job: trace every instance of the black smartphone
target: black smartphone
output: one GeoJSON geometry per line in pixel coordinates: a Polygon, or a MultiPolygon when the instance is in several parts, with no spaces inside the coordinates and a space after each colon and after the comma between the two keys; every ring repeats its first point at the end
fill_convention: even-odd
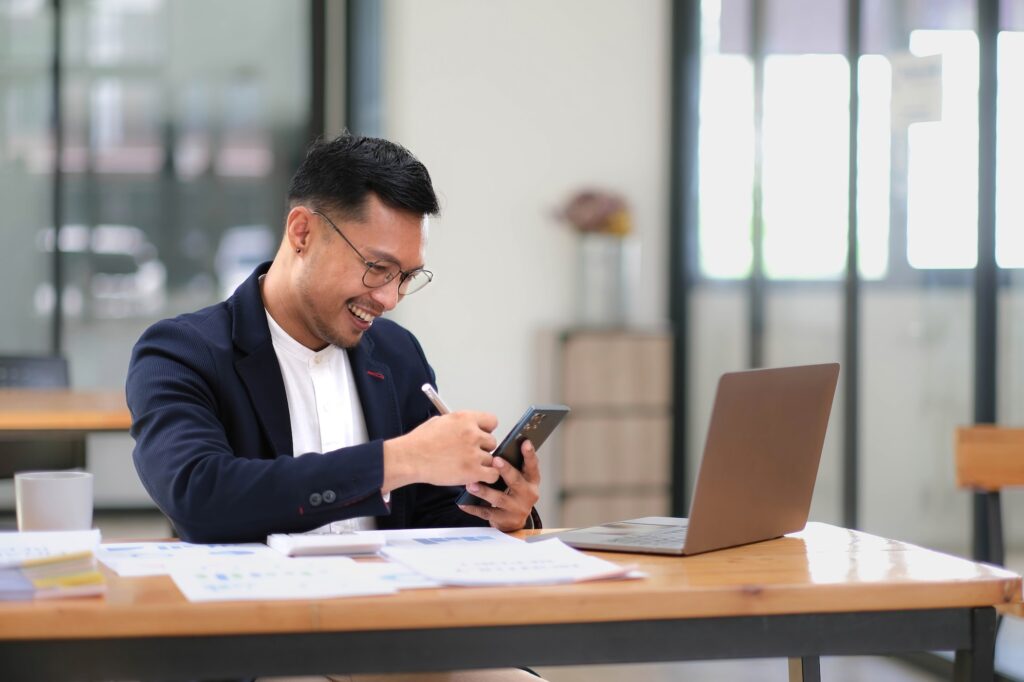
{"type": "MultiPolygon", "coordinates": [[[[522,443],[526,440],[530,440],[535,449],[539,450],[542,444],[570,411],[569,407],[562,405],[537,405],[529,407],[517,423],[508,433],[493,452],[493,456],[500,456],[518,469],[522,470],[523,460],[521,449],[522,443]]],[[[490,503],[464,490],[455,503],[462,505],[491,506],[490,503]]],[[[495,483],[485,484],[497,490],[504,490],[507,486],[500,477],[495,483]]]]}

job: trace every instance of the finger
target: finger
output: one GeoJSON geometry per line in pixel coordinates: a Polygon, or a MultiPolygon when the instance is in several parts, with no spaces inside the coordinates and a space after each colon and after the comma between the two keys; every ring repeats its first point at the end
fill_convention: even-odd
{"type": "Polygon", "coordinates": [[[518,511],[490,509],[491,513],[488,520],[491,526],[504,532],[512,532],[521,529],[525,524],[526,515],[518,511]]]}
{"type": "Polygon", "coordinates": [[[489,433],[495,430],[498,424],[498,420],[495,414],[484,412],[468,411],[465,413],[470,416],[481,429],[489,433]]]}
{"type": "Polygon", "coordinates": [[[500,478],[500,474],[499,470],[492,466],[482,465],[478,467],[477,466],[475,475],[471,477],[474,481],[467,485],[473,485],[477,482],[488,483],[494,483],[500,478]]]}
{"type": "Polygon", "coordinates": [[[510,506],[508,498],[502,491],[497,490],[485,485],[471,484],[466,486],[468,491],[477,497],[486,501],[496,508],[502,508],[510,506]]]}
{"type": "Polygon", "coordinates": [[[489,521],[492,513],[492,509],[475,505],[458,505],[462,511],[470,515],[489,521]]]}
{"type": "Polygon", "coordinates": [[[529,440],[525,440],[520,448],[523,455],[523,463],[522,474],[525,479],[532,483],[539,483],[541,479],[539,460],[534,446],[529,440]]]}
{"type": "Polygon", "coordinates": [[[498,471],[506,486],[514,491],[520,486],[524,484],[523,476],[516,468],[500,457],[493,457],[493,465],[498,471]]]}
{"type": "Polygon", "coordinates": [[[482,431],[479,440],[479,447],[488,453],[488,454],[497,448],[497,442],[493,435],[482,431]]]}

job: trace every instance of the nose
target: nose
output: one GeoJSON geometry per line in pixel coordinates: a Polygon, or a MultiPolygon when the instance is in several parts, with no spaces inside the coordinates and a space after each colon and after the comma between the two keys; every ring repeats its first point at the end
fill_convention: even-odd
{"type": "Polygon", "coordinates": [[[398,293],[401,277],[395,277],[392,281],[382,286],[370,290],[370,297],[383,308],[384,311],[389,311],[396,307],[402,296],[398,293]]]}

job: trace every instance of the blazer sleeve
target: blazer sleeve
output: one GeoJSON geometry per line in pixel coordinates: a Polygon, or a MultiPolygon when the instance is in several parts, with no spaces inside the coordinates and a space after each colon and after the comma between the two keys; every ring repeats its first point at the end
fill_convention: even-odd
{"type": "Polygon", "coordinates": [[[380,492],[383,480],[383,446],[381,440],[322,454],[299,457],[275,453],[249,405],[245,390],[230,359],[230,351],[211,349],[212,343],[186,322],[165,319],[145,332],[132,352],[126,386],[127,401],[132,415],[133,459],[143,485],[183,539],[201,542],[263,541],[269,533],[305,531],[343,518],[388,514],[380,492]]]}

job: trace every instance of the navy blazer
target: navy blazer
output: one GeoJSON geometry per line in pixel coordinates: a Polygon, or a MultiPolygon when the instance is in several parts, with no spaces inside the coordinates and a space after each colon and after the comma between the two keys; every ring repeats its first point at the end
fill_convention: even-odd
{"type": "Polygon", "coordinates": [[[394,322],[379,317],[357,346],[348,352],[367,427],[369,442],[317,455],[294,457],[287,400],[280,368],[273,348],[258,280],[270,265],[264,262],[226,301],[198,311],[158,322],[144,332],[133,350],[125,386],[135,442],[134,462],[143,485],[184,540],[199,542],[264,541],[268,533],[304,532],[332,521],[361,516],[375,516],[379,529],[486,525],[485,521],[462,512],[453,502],[462,488],[415,484],[392,491],[389,505],[382,500],[383,441],[408,432],[434,414],[419,386],[436,379],[415,336],[394,322]]]}

